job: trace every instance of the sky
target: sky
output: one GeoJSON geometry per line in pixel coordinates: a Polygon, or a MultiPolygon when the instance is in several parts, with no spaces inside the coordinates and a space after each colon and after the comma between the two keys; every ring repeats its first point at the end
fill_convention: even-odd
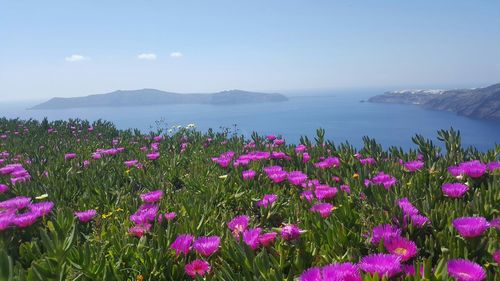
{"type": "Polygon", "coordinates": [[[259,91],[283,91],[325,89],[356,89],[383,88],[388,89],[435,87],[478,87],[500,82],[500,1],[430,0],[409,1],[389,0],[366,1],[300,0],[209,0],[156,1],[48,0],[0,0],[0,102],[12,100],[38,100],[54,97],[68,97],[104,93],[120,89],[155,88],[168,91],[185,92],[212,92],[230,89],[239,89],[259,91]]]}

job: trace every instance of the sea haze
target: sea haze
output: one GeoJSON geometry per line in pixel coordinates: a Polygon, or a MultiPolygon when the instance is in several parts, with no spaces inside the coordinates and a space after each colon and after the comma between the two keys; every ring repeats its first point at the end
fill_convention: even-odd
{"type": "Polygon", "coordinates": [[[40,120],[47,116],[49,120],[76,118],[93,120],[102,119],[114,122],[119,129],[137,128],[145,132],[157,129],[156,121],[163,120],[162,127],[194,123],[200,131],[212,128],[218,131],[220,127],[232,128],[235,123],[240,133],[248,136],[254,131],[263,134],[281,134],[288,142],[297,143],[302,134],[313,138],[318,127],[326,129],[326,137],[337,143],[347,141],[359,148],[362,144],[362,136],[374,138],[385,147],[393,145],[407,149],[415,146],[410,138],[418,133],[436,141],[437,130],[452,127],[461,131],[463,146],[473,145],[481,150],[492,148],[496,143],[500,143],[500,122],[479,120],[458,116],[454,113],[430,110],[410,105],[382,104],[359,102],[380,93],[379,91],[348,92],[299,92],[288,96],[290,100],[278,103],[243,104],[237,105],[185,104],[106,108],[79,108],[51,110],[26,110],[37,103],[0,104],[0,115],[9,118],[32,118],[40,120]]]}

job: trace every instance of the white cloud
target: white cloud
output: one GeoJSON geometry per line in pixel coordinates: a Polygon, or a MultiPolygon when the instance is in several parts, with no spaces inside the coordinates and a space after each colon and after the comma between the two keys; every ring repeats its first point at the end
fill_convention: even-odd
{"type": "Polygon", "coordinates": [[[179,59],[183,57],[183,54],[180,52],[172,52],[171,54],[170,52],[170,57],[174,59],[179,59]]]}
{"type": "Polygon", "coordinates": [[[137,58],[143,60],[156,60],[157,57],[156,54],[152,53],[142,53],[138,55],[137,58]]]}
{"type": "Polygon", "coordinates": [[[64,59],[68,62],[76,62],[88,60],[91,58],[81,55],[77,54],[73,54],[73,55],[67,57],[64,59]]]}

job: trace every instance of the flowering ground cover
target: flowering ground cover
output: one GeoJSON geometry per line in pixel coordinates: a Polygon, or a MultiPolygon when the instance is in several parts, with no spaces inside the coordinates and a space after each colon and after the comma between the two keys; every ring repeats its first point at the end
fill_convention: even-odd
{"type": "Polygon", "coordinates": [[[394,147],[384,150],[374,139],[364,138],[364,148],[357,149],[347,143],[335,144],[324,139],[324,131],[319,129],[314,140],[303,137],[298,145],[289,144],[281,137],[253,135],[248,139],[225,130],[200,132],[191,127],[165,133],[161,130],[146,135],[134,130],[117,130],[112,123],[77,120],[46,122],[0,119],[0,280],[346,280],[499,280],[500,276],[500,179],[499,144],[486,153],[460,146],[460,133],[453,130],[437,132],[444,149],[418,135],[413,138],[415,149],[407,151],[394,147]]]}

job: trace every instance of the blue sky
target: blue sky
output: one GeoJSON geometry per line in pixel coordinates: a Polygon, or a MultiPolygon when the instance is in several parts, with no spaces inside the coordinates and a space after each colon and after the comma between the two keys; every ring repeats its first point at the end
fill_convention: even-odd
{"type": "Polygon", "coordinates": [[[500,82],[500,1],[397,1],[267,0],[237,1],[233,0],[133,1],[67,1],[14,1],[0,0],[0,100],[39,99],[55,96],[76,96],[106,92],[121,89],[153,88],[182,92],[208,92],[236,88],[248,90],[271,91],[326,89],[444,87],[474,87],[500,82]]]}

